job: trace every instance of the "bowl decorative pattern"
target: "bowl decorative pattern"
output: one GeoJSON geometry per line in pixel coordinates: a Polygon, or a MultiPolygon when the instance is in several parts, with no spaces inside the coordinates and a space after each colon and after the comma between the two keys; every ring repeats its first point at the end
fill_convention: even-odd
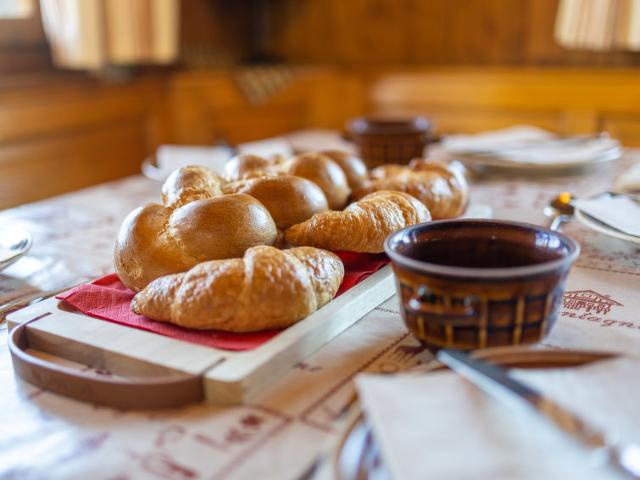
{"type": "Polygon", "coordinates": [[[419,117],[397,120],[360,117],[352,120],[348,123],[347,128],[350,137],[358,148],[360,156],[370,169],[385,164],[408,164],[413,158],[420,158],[424,156],[424,150],[431,137],[431,126],[429,121],[423,117],[419,117]]]}
{"type": "MultiPolygon", "coordinates": [[[[538,227],[508,222],[473,220],[439,221],[412,227],[391,236],[387,241],[387,252],[392,260],[403,318],[408,329],[429,349],[454,348],[469,350],[480,348],[534,343],[543,339],[555,323],[562,301],[565,282],[571,265],[579,253],[579,248],[574,241],[562,235],[538,227]],[[419,232],[412,237],[417,241],[423,242],[434,236],[456,235],[459,240],[466,234],[475,243],[474,235],[486,235],[486,231],[493,231],[496,237],[518,238],[509,248],[553,248],[519,243],[537,238],[541,231],[554,241],[555,248],[561,249],[556,258],[527,266],[500,268],[459,268],[413,260],[402,255],[398,246],[409,232],[419,232]],[[446,225],[455,225],[450,230],[446,225]]],[[[483,245],[470,246],[474,255],[491,255],[483,245]]]]}

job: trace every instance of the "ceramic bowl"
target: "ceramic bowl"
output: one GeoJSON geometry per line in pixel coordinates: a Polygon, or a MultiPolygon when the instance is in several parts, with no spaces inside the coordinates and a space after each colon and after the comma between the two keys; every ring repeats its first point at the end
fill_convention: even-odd
{"type": "Polygon", "coordinates": [[[360,156],[370,169],[385,164],[408,164],[413,158],[422,158],[424,154],[424,149],[431,139],[431,122],[423,117],[392,118],[380,117],[359,117],[350,120],[347,124],[347,131],[350,139],[356,144],[360,156]]]}
{"type": "Polygon", "coordinates": [[[385,251],[392,261],[404,321],[411,332],[428,348],[433,351],[443,348],[455,348],[465,350],[489,347],[535,343],[541,340],[554,325],[562,300],[565,281],[571,266],[578,256],[580,249],[575,241],[559,233],[535,225],[505,221],[468,219],[435,221],[408,227],[389,236],[385,244],[385,251]]]}

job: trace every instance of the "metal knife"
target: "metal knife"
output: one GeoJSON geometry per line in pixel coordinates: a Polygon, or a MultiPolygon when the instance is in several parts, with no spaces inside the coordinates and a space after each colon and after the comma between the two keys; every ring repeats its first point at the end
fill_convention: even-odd
{"type": "Polygon", "coordinates": [[[500,367],[474,358],[463,352],[454,350],[445,349],[438,352],[437,357],[441,362],[488,394],[504,402],[521,406],[526,406],[535,411],[544,417],[558,428],[579,442],[604,463],[608,463],[630,478],[640,479],[640,445],[631,444],[625,445],[615,444],[608,439],[604,433],[590,424],[534,389],[510,376],[506,370],[500,367]]]}

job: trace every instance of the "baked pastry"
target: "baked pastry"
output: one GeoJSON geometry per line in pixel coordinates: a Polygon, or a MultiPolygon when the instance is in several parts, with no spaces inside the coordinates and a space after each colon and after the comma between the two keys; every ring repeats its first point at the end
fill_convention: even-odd
{"type": "MultiPolygon", "coordinates": [[[[274,156],[271,160],[255,155],[239,155],[230,160],[225,167],[225,179],[231,182],[259,177],[270,177],[282,175],[287,175],[301,177],[311,181],[320,187],[327,199],[329,208],[338,210],[345,207],[351,192],[345,171],[337,163],[327,156],[317,153],[307,153],[286,160],[281,156],[274,156]]],[[[352,165],[357,161],[342,160],[350,171],[356,171],[357,167],[352,165]]]]}
{"type": "Polygon", "coordinates": [[[186,166],[173,171],[162,186],[162,197],[163,203],[166,207],[176,208],[192,201],[210,198],[223,194],[221,188],[225,181],[208,168],[201,166],[186,166]]]}
{"type": "Polygon", "coordinates": [[[254,178],[228,183],[221,188],[224,193],[245,193],[259,200],[269,211],[279,229],[284,229],[308,219],[315,214],[328,210],[327,200],[323,192],[315,183],[300,177],[284,175],[283,176],[254,178]]]}
{"type": "Polygon", "coordinates": [[[304,222],[293,226],[285,231],[285,240],[292,245],[307,245],[335,251],[342,250],[370,253],[379,253],[384,251],[384,240],[390,234],[404,227],[431,220],[430,213],[423,203],[406,193],[391,191],[379,191],[370,194],[358,201],[349,205],[344,211],[331,211],[317,214],[304,222]]]}
{"type": "Polygon", "coordinates": [[[285,328],[307,316],[331,300],[335,295],[343,279],[344,268],[339,258],[330,252],[308,247],[293,248],[285,251],[266,246],[259,246],[248,249],[243,258],[211,261],[199,264],[187,272],[163,277],[154,281],[134,297],[131,306],[134,312],[159,321],[169,322],[192,329],[213,329],[237,332],[246,332],[285,328]]]}
{"type": "MultiPolygon", "coordinates": [[[[409,167],[418,172],[433,172],[441,174],[445,178],[451,189],[453,196],[451,203],[451,210],[458,213],[450,216],[458,216],[464,213],[469,201],[469,187],[463,170],[439,161],[417,158],[410,162],[409,167]]],[[[452,218],[449,216],[443,218],[452,218]]]]}
{"type": "Polygon", "coordinates": [[[468,187],[464,176],[459,172],[440,162],[421,160],[413,160],[409,166],[395,165],[385,165],[372,170],[370,175],[372,180],[369,184],[353,192],[353,198],[358,199],[375,191],[384,190],[390,190],[408,193],[423,202],[428,208],[434,219],[452,218],[461,215],[465,210],[468,200],[468,187]]]}
{"type": "Polygon", "coordinates": [[[308,153],[296,156],[284,163],[279,169],[281,173],[302,177],[307,179],[317,184],[325,194],[330,208],[334,210],[342,210],[346,205],[351,192],[347,180],[346,174],[338,164],[329,158],[319,153],[308,153]]]}
{"type": "Polygon", "coordinates": [[[224,175],[227,181],[236,181],[249,178],[273,175],[278,175],[277,168],[283,160],[280,157],[270,160],[257,155],[249,154],[240,154],[230,160],[225,166],[225,171],[224,175]]]}
{"type": "Polygon", "coordinates": [[[339,150],[324,150],[317,153],[319,153],[328,157],[339,165],[346,175],[349,187],[353,190],[364,186],[368,179],[368,169],[361,159],[347,152],[339,150]]]}
{"type": "MultiPolygon", "coordinates": [[[[258,200],[246,194],[232,194],[192,201],[176,208],[155,204],[149,204],[138,208],[129,214],[122,224],[116,242],[114,254],[114,263],[117,274],[125,285],[136,292],[156,278],[169,274],[185,271],[203,261],[242,256],[248,248],[258,245],[270,245],[275,242],[277,234],[275,223],[268,211],[258,200]]],[[[166,199],[179,198],[179,196],[167,193],[166,199]]]]}

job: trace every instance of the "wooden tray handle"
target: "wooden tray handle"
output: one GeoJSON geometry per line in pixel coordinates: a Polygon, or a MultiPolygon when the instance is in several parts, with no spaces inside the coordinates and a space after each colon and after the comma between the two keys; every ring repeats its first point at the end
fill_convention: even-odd
{"type": "Polygon", "coordinates": [[[30,354],[26,350],[29,346],[26,328],[29,321],[14,328],[9,337],[9,348],[11,353],[14,369],[21,378],[34,385],[49,391],[75,399],[99,405],[121,409],[154,409],[178,407],[199,402],[204,398],[202,377],[198,375],[184,375],[169,377],[144,377],[125,379],[115,379],[107,376],[102,377],[46,361],[30,354]]]}

